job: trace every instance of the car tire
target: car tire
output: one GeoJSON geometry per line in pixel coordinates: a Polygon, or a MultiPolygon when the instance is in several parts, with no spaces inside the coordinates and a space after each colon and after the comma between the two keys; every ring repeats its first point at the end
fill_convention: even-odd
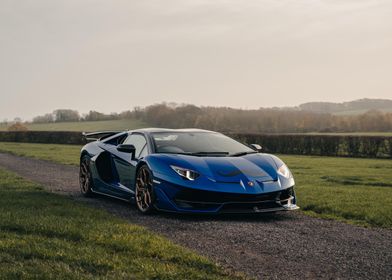
{"type": "Polygon", "coordinates": [[[147,165],[142,165],[139,169],[136,176],[135,193],[135,203],[138,210],[143,214],[150,214],[156,211],[154,206],[155,196],[153,186],[153,175],[151,171],[147,165]]]}
{"type": "Polygon", "coordinates": [[[80,189],[83,196],[87,197],[91,197],[93,194],[92,190],[93,184],[93,180],[90,167],[90,157],[86,156],[83,156],[80,162],[79,181],[80,185],[80,189]]]}

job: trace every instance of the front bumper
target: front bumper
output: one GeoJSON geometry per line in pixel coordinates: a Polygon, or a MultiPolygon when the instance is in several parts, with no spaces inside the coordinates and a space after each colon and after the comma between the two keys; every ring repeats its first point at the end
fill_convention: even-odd
{"type": "Polygon", "coordinates": [[[169,194],[162,188],[156,188],[157,198],[157,208],[162,210],[185,213],[219,213],[223,214],[246,213],[257,213],[296,210],[300,208],[296,205],[296,199],[294,186],[283,190],[273,192],[257,194],[242,194],[218,192],[193,189],[181,188],[175,192],[171,191],[169,194]]]}

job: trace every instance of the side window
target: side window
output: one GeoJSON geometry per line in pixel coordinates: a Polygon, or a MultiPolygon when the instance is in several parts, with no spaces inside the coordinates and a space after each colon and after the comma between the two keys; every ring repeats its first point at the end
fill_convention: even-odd
{"type": "Polygon", "coordinates": [[[104,141],[105,144],[113,145],[117,146],[117,145],[122,143],[127,136],[127,134],[122,134],[124,135],[121,135],[108,141],[104,141]]]}
{"type": "Polygon", "coordinates": [[[136,158],[140,158],[141,156],[145,156],[146,153],[147,155],[147,144],[146,140],[144,136],[139,134],[132,134],[122,143],[125,144],[129,144],[134,145],[135,149],[135,156],[136,158]]]}
{"type": "Polygon", "coordinates": [[[140,158],[147,156],[148,152],[147,147],[147,145],[145,145],[140,154],[139,157],[140,158]]]}

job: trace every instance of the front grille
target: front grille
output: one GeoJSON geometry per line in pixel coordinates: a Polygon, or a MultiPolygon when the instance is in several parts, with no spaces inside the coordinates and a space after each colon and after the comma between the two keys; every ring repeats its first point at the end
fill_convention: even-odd
{"type": "Polygon", "coordinates": [[[197,190],[190,190],[188,189],[179,191],[176,195],[174,199],[175,203],[181,202],[196,203],[209,205],[214,204],[241,203],[253,203],[272,201],[278,201],[287,199],[294,194],[293,187],[280,191],[262,194],[245,194],[225,193],[209,191],[197,190]]]}

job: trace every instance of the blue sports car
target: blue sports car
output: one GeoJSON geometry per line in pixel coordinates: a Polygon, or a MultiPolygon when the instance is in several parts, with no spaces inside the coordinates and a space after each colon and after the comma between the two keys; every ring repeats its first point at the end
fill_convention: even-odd
{"type": "Polygon", "coordinates": [[[143,213],[150,213],[157,210],[186,213],[255,213],[297,209],[293,177],[289,169],[277,156],[261,153],[261,146],[254,144],[248,146],[220,133],[196,129],[159,129],[151,128],[119,132],[102,132],[83,134],[90,143],[82,147],[80,161],[80,184],[82,195],[89,196],[96,193],[128,201],[134,201],[139,211],[143,213]]]}

